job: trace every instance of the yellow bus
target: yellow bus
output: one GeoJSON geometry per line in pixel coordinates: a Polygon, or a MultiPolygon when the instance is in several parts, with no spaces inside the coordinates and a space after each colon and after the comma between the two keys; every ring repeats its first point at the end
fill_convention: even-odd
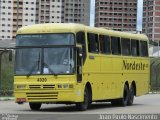
{"type": "Polygon", "coordinates": [[[49,23],[47,24],[40,24],[22,27],[22,28],[18,30],[16,38],[16,50],[15,65],[14,88],[15,102],[19,104],[29,102],[30,110],[39,110],[42,104],[56,103],[57,104],[75,104],[78,110],[85,110],[91,106],[92,102],[111,102],[112,105],[124,106],[133,104],[134,97],[146,94],[149,90],[149,84],[150,60],[148,54],[148,39],[145,35],[139,34],[134,34],[104,29],[102,28],[89,27],[81,24],[65,23],[49,23]]]}

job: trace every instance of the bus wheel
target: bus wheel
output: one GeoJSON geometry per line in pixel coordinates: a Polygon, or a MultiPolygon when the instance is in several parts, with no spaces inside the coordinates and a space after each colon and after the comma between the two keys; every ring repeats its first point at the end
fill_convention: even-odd
{"type": "Polygon", "coordinates": [[[129,91],[127,85],[125,83],[124,87],[123,96],[124,97],[119,100],[119,105],[122,106],[126,106],[128,101],[129,95],[129,91]]]}
{"type": "Polygon", "coordinates": [[[39,110],[41,106],[41,103],[29,103],[30,109],[33,110],[39,110]]]}
{"type": "Polygon", "coordinates": [[[127,105],[132,105],[134,100],[134,86],[132,84],[131,87],[129,91],[129,96],[128,100],[127,105]]]}
{"type": "Polygon", "coordinates": [[[88,107],[90,102],[89,101],[89,94],[88,89],[89,88],[85,87],[84,96],[84,101],[80,103],[77,103],[76,106],[78,110],[83,111],[87,110],[88,107]]]}

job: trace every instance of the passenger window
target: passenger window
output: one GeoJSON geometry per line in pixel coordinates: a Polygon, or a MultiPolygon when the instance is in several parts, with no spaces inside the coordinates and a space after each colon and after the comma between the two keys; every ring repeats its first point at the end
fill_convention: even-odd
{"type": "Polygon", "coordinates": [[[140,41],[140,56],[145,57],[149,56],[148,55],[148,46],[146,41],[140,41]]]}
{"type": "Polygon", "coordinates": [[[110,54],[111,53],[110,44],[110,37],[108,36],[103,35],[99,35],[100,47],[100,49],[101,53],[106,54],[110,54]]]}
{"type": "Polygon", "coordinates": [[[122,38],[121,37],[122,50],[122,55],[126,56],[130,56],[131,55],[130,48],[130,39],[122,38]]]}
{"type": "Polygon", "coordinates": [[[85,42],[85,33],[83,32],[78,32],[76,35],[76,40],[78,44],[84,44],[85,42]]]}
{"type": "Polygon", "coordinates": [[[99,52],[99,48],[98,35],[97,34],[89,33],[87,34],[88,38],[88,51],[92,53],[98,53],[99,52]]]}
{"type": "Polygon", "coordinates": [[[111,37],[111,41],[112,53],[114,55],[120,55],[121,54],[121,50],[120,39],[119,37],[111,37]]]}
{"type": "Polygon", "coordinates": [[[137,40],[131,40],[131,50],[132,56],[139,56],[139,41],[137,40]]]}

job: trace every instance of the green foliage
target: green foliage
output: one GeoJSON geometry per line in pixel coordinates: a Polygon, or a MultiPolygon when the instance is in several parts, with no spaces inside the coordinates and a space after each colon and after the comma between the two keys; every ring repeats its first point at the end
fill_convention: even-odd
{"type": "Polygon", "coordinates": [[[160,90],[160,58],[151,58],[151,62],[150,75],[151,81],[150,79],[151,85],[151,90],[160,90]]]}
{"type": "Polygon", "coordinates": [[[1,95],[3,95],[10,92],[11,91],[13,91],[13,87],[14,75],[14,61],[9,61],[8,54],[9,53],[6,53],[2,55],[2,59],[1,70],[1,83],[0,87],[1,95]]]}

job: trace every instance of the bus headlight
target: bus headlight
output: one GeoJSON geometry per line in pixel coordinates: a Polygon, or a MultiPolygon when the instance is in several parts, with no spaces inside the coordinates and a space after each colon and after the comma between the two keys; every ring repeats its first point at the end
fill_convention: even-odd
{"type": "Polygon", "coordinates": [[[17,85],[17,89],[25,89],[26,87],[26,85],[22,84],[21,85],[17,85]]]}

